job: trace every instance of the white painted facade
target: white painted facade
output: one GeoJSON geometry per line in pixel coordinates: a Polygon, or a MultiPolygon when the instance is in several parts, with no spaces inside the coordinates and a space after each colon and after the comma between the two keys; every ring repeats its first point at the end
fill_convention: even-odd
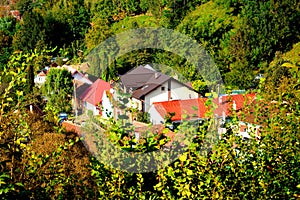
{"type": "Polygon", "coordinates": [[[38,75],[34,78],[34,82],[35,84],[40,86],[41,85],[44,83],[45,83],[46,80],[46,76],[44,75],[42,76],[38,75]]]}
{"type": "Polygon", "coordinates": [[[99,115],[99,111],[96,106],[90,103],[85,101],[84,104],[84,108],[85,106],[86,111],[89,110],[93,112],[93,115],[99,115]]]}
{"type": "Polygon", "coordinates": [[[162,124],[164,123],[164,119],[158,112],[153,104],[152,104],[148,112],[149,112],[150,116],[150,120],[153,125],[162,124]]]}
{"type": "Polygon", "coordinates": [[[102,116],[105,118],[113,118],[114,116],[114,111],[113,106],[108,96],[107,95],[107,91],[104,91],[102,98],[102,116]]]}
{"type": "Polygon", "coordinates": [[[159,102],[171,100],[180,100],[193,99],[198,98],[198,93],[192,90],[188,87],[172,79],[171,80],[171,92],[170,99],[168,99],[168,82],[166,82],[156,89],[151,92],[145,96],[144,107],[144,111],[147,112],[149,111],[151,105],[155,102],[159,102]]]}

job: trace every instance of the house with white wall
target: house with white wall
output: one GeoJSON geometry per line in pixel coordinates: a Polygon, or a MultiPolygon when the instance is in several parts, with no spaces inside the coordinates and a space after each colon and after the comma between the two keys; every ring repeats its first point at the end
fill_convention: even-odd
{"type": "Polygon", "coordinates": [[[34,81],[35,85],[40,86],[45,83],[46,79],[46,72],[42,71],[41,71],[35,76],[34,81]]]}
{"type": "Polygon", "coordinates": [[[149,65],[143,65],[145,66],[140,66],[129,71],[125,74],[120,76],[121,86],[125,92],[131,94],[131,99],[132,104],[136,106],[139,110],[144,112],[148,112],[151,106],[154,102],[158,102],[175,100],[179,100],[194,99],[199,97],[199,94],[188,85],[182,83],[175,79],[171,77],[161,73],[155,70],[149,65]]]}
{"type": "Polygon", "coordinates": [[[94,81],[90,80],[87,74],[84,74],[80,72],[76,69],[73,67],[69,65],[64,65],[60,68],[63,68],[67,70],[71,73],[74,80],[79,82],[89,84],[91,85],[93,82],[94,81]]]}
{"type": "MultiPolygon", "coordinates": [[[[201,121],[206,119],[209,117],[213,117],[222,120],[219,122],[224,123],[226,118],[230,118],[233,114],[234,111],[237,116],[239,121],[231,127],[234,132],[246,139],[253,138],[259,138],[261,126],[257,125],[254,121],[254,116],[251,110],[253,110],[253,105],[255,102],[256,94],[252,93],[253,94],[243,94],[227,95],[221,96],[212,100],[212,104],[214,108],[210,108],[206,106],[207,98],[202,98],[182,100],[177,100],[161,102],[156,102],[152,104],[149,110],[150,118],[151,123],[155,125],[158,124],[163,124],[165,121],[165,117],[170,113],[174,113],[174,116],[170,119],[174,123],[181,123],[182,121],[189,120],[195,121],[196,120],[201,121]],[[211,112],[211,116],[207,116],[206,113],[211,112]],[[243,110],[246,108],[246,111],[243,110]]],[[[221,128],[220,126],[219,133],[226,133],[226,128],[221,128]]]]}
{"type": "MultiPolygon", "coordinates": [[[[74,80],[80,83],[85,83],[90,85],[93,83],[93,79],[92,81],[90,77],[89,79],[89,75],[85,74],[84,74],[80,72],[76,69],[71,66],[67,65],[63,65],[62,67],[58,66],[56,66],[56,68],[61,69],[65,69],[69,71],[71,73],[74,80]]],[[[46,80],[47,75],[49,71],[50,71],[52,67],[48,66],[47,66],[43,69],[39,70],[37,74],[34,79],[34,83],[38,86],[42,85],[46,80]]]]}
{"type": "Polygon", "coordinates": [[[81,102],[83,108],[86,112],[91,111],[92,111],[93,115],[97,115],[102,114],[102,108],[103,94],[111,89],[111,87],[110,83],[100,79],[97,79],[93,84],[88,87],[85,91],[79,98],[81,102]]]}
{"type": "Polygon", "coordinates": [[[105,118],[114,118],[112,117],[116,116],[115,111],[115,109],[112,102],[113,102],[114,89],[112,88],[109,89],[111,90],[107,90],[103,91],[102,100],[102,116],[105,118]]]}
{"type": "Polygon", "coordinates": [[[205,98],[195,98],[197,99],[176,100],[160,102],[156,102],[152,104],[149,110],[151,124],[163,124],[168,113],[174,113],[174,115],[171,120],[174,122],[180,122],[184,120],[195,120],[204,119],[205,117],[206,110],[205,103],[207,99],[205,98]]]}

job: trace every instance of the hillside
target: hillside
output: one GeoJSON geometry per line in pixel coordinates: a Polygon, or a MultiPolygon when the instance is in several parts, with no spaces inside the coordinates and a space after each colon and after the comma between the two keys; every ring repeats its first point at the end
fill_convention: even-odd
{"type": "Polygon", "coordinates": [[[300,199],[300,70],[300,2],[296,0],[248,0],[70,0],[19,0],[15,1],[1,1],[6,7],[0,6],[0,199],[200,199],[300,199]],[[181,41],[179,37],[170,39],[168,33],[159,37],[165,39],[164,48],[179,47],[174,52],[151,48],[138,48],[114,59],[110,59],[119,53],[121,44],[129,42],[130,48],[158,39],[152,35],[142,38],[131,35],[123,35],[126,41],[116,44],[114,36],[136,28],[162,28],[182,34],[191,40],[181,41]],[[137,72],[128,75],[128,93],[124,94],[114,87],[124,74],[138,65],[137,72]],[[205,81],[201,69],[213,76],[218,69],[223,80],[205,81]],[[150,112],[143,110],[145,103],[159,118],[156,125],[150,123],[150,112]],[[154,98],[162,96],[167,99],[149,103],[145,99],[146,94],[154,98]],[[8,9],[19,10],[20,18],[8,13],[8,9]],[[208,54],[194,48],[193,41],[203,47],[208,54]],[[190,62],[182,56],[191,54],[198,56],[190,62]],[[213,85],[220,91],[214,93],[208,88],[213,85]],[[110,37],[104,48],[96,48],[110,37]],[[180,99],[173,99],[175,89],[180,99]],[[222,81],[226,87],[220,92],[222,81]],[[104,109],[104,100],[110,109],[104,109]],[[197,68],[192,62],[202,64],[197,68]],[[70,121],[61,123],[68,116],[70,121]],[[214,62],[208,62],[207,54],[214,62]],[[188,116],[187,109],[194,115],[188,116]],[[235,96],[233,92],[244,93],[235,96]],[[94,99],[90,104],[86,99],[94,99]],[[97,55],[90,59],[89,55],[97,55]],[[133,89],[136,96],[131,95],[133,89]]]}

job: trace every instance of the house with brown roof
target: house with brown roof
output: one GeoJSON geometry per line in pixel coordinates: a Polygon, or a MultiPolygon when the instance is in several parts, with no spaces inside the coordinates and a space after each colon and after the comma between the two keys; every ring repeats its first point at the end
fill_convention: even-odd
{"type": "Polygon", "coordinates": [[[149,64],[137,67],[129,71],[125,74],[120,76],[121,84],[122,89],[124,89],[125,93],[131,93],[131,101],[139,111],[148,112],[151,106],[155,102],[159,102],[175,100],[179,100],[194,99],[199,97],[199,94],[189,86],[171,77],[154,70],[149,64]]]}

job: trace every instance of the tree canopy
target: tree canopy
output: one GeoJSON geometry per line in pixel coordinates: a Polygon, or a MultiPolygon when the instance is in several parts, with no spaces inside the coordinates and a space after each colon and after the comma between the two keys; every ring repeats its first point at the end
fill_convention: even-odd
{"type": "MultiPolygon", "coordinates": [[[[20,10],[21,20],[7,15],[11,12],[0,12],[0,198],[7,199],[229,199],[300,199],[300,131],[299,127],[300,109],[300,42],[299,32],[300,22],[300,2],[295,0],[263,1],[245,0],[84,0],[19,0],[17,4],[7,0],[4,5],[12,4],[10,8],[20,10]],[[186,137],[173,143],[168,126],[173,114],[166,117],[166,123],[160,131],[151,131],[151,125],[143,137],[138,138],[128,116],[124,113],[119,120],[105,119],[98,117],[91,117],[84,122],[85,126],[81,133],[75,128],[68,131],[58,124],[58,114],[63,111],[71,115],[73,88],[72,74],[65,69],[50,67],[45,83],[40,89],[34,86],[33,78],[43,67],[51,65],[51,57],[68,57],[71,64],[79,62],[95,48],[109,37],[127,30],[145,27],[161,27],[173,29],[190,37],[203,46],[216,63],[228,90],[241,89],[256,93],[254,104],[244,108],[240,113],[233,112],[223,125],[227,130],[213,143],[205,138],[215,125],[214,115],[196,125],[185,122],[173,129],[173,137],[193,133],[192,139],[186,143],[186,137]],[[131,169],[147,167],[144,161],[140,162],[130,159],[121,159],[120,152],[125,152],[131,155],[155,152],[160,150],[172,156],[173,150],[171,145],[183,147],[183,152],[168,165],[164,166],[164,157],[156,156],[156,164],[163,167],[146,173],[123,171],[104,162],[115,158],[116,163],[131,169]],[[251,138],[247,140],[237,134],[240,121],[246,121],[248,114],[254,127],[249,132],[251,138]],[[102,148],[109,140],[119,151],[113,151],[102,148]],[[31,106],[40,107],[43,111],[38,114],[31,113],[31,106]]],[[[118,79],[119,75],[138,65],[150,63],[161,64],[160,70],[164,73],[175,72],[172,76],[192,83],[192,87],[203,94],[209,92],[207,86],[197,69],[178,55],[162,50],[146,48],[133,51],[119,57],[103,70],[97,64],[90,67],[89,72],[108,81],[118,79]]],[[[140,120],[148,121],[145,113],[137,113],[140,120]]],[[[104,56],[96,58],[93,62],[98,63],[108,58],[104,56]]],[[[212,99],[208,99],[206,106],[213,109],[212,99]]],[[[116,53],[119,49],[117,45],[108,47],[116,53]]],[[[145,159],[153,159],[145,155],[145,159]]],[[[127,95],[123,100],[128,101],[127,95]]]]}
{"type": "Polygon", "coordinates": [[[73,90],[73,78],[70,72],[69,72],[65,69],[57,69],[53,68],[55,69],[51,69],[47,75],[46,81],[42,86],[42,91],[45,96],[46,96],[47,100],[47,104],[48,106],[53,108],[56,112],[54,113],[58,114],[60,112],[67,112],[71,111],[72,107],[71,102],[73,90]]]}

